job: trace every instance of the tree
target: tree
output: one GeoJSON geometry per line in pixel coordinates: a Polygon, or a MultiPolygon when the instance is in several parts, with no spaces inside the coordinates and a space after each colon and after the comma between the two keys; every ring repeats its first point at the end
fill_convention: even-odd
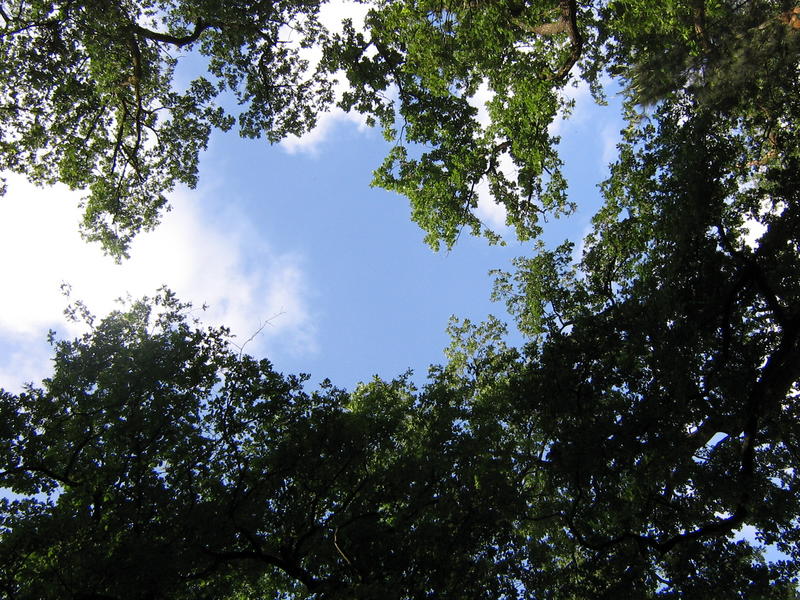
{"type": "Polygon", "coordinates": [[[303,392],[304,377],[283,377],[265,360],[257,361],[232,349],[225,329],[201,329],[187,320],[188,308],[166,292],[151,302],[139,302],[106,318],[78,340],[55,342],[54,376],[16,396],[3,391],[0,401],[3,419],[0,485],[18,495],[17,499],[4,498],[0,557],[0,587],[4,598],[188,598],[323,597],[327,598],[498,597],[514,593],[516,567],[503,559],[516,535],[510,519],[522,500],[515,490],[522,474],[510,439],[486,408],[474,403],[464,380],[440,371],[420,393],[404,377],[391,382],[373,381],[348,394],[326,382],[314,393],[303,392]]]}
{"type": "Polygon", "coordinates": [[[748,171],[735,147],[740,141],[719,134],[720,122],[665,106],[658,112],[659,130],[647,126],[623,152],[605,189],[607,204],[598,216],[580,265],[571,265],[571,244],[518,261],[516,273],[498,273],[496,293],[506,299],[521,328],[532,336],[524,386],[518,393],[520,417],[542,436],[544,486],[537,514],[564,532],[566,547],[576,553],[571,572],[582,597],[591,597],[590,589],[649,597],[659,588],[665,597],[792,597],[798,574],[797,506],[797,402],[800,377],[800,314],[797,310],[798,276],[797,180],[782,169],[766,169],[763,187],[744,187],[736,175],[748,171]],[[762,207],[766,230],[755,248],[743,242],[743,205],[762,207]],[[776,545],[789,556],[785,563],[765,564],[751,540],[735,540],[741,529],[750,529],[758,541],[776,545]],[[757,589],[771,581],[771,591],[757,589]]]}
{"type": "Polygon", "coordinates": [[[606,8],[626,35],[600,30],[609,51],[606,68],[620,73],[628,84],[628,127],[610,178],[602,186],[605,204],[596,216],[580,262],[573,265],[571,243],[518,261],[516,273],[498,273],[495,295],[505,298],[521,329],[530,336],[528,378],[537,392],[526,391],[525,405],[532,429],[543,433],[548,484],[540,514],[563,529],[565,547],[575,551],[568,594],[608,593],[692,597],[764,597],[796,594],[798,565],[795,469],[800,342],[797,194],[798,141],[789,124],[797,122],[796,80],[783,74],[786,63],[797,64],[798,39],[779,6],[697,3],[694,13],[669,4],[658,28],[642,27],[650,8],[636,3],[612,3],[606,8]],[[739,530],[750,527],[759,541],[779,546],[788,560],[767,565],[748,540],[735,540],[739,530]],[[774,584],[770,591],[756,589],[772,579],[785,581],[789,588],[774,584]],[[677,18],[683,17],[685,36],[674,35],[677,18]],[[656,103],[642,111],[639,101],[656,103]]]}
{"type": "MultiPolygon", "coordinates": [[[[371,383],[349,394],[328,385],[316,392],[227,347],[224,332],[192,329],[172,296],[152,330],[146,303],[107,319],[81,340],[56,344],[55,375],[40,388],[2,396],[6,464],[0,483],[26,498],[5,504],[2,541],[4,590],[8,597],[206,597],[508,598],[685,597],[795,598],[800,566],[798,384],[800,380],[800,95],[796,76],[800,46],[795,7],[781,2],[640,2],[375,2],[362,32],[350,27],[334,37],[315,25],[316,4],[275,4],[271,24],[294,22],[325,52],[318,73],[344,72],[351,86],[339,103],[371,116],[396,143],[375,180],[406,195],[431,244],[452,244],[463,226],[479,232],[476,189],[484,179],[522,238],[538,235],[538,216],[570,209],[549,124],[564,107],[562,87],[580,77],[597,88],[602,75],[614,77],[625,90],[627,127],[581,258],[574,260],[572,242],[518,259],[514,272],[498,272],[495,289],[529,341],[520,351],[503,347],[499,323],[454,325],[449,364],[432,369],[428,386],[418,392],[405,380],[371,383]],[[479,123],[474,98],[483,84],[492,92],[489,124],[479,123]],[[767,562],[758,543],[774,544],[787,558],[767,562]],[[514,175],[500,168],[501,159],[517,165],[514,175]]],[[[81,90],[119,116],[98,118],[97,141],[71,185],[80,187],[110,164],[130,175],[139,155],[164,146],[137,145],[137,93],[144,108],[193,118],[199,129],[175,128],[195,141],[232,121],[212,104],[217,86],[201,78],[183,95],[174,96],[158,49],[182,44],[207,53],[210,72],[245,99],[244,133],[281,137],[295,109],[316,98],[297,123],[310,127],[316,108],[332,101],[327,89],[296,86],[288,96],[266,94],[255,64],[301,82],[300,56],[290,51],[274,60],[262,40],[267,5],[225,7],[168,3],[101,15],[75,3],[22,5],[16,14],[4,5],[4,73],[40,96],[41,116],[6,101],[4,129],[9,167],[47,182],[69,164],[67,114],[49,108],[81,90]],[[88,78],[93,35],[112,49],[116,76],[88,78]],[[136,63],[136,46],[148,65],[131,85],[123,84],[136,63]],[[160,73],[158,92],[138,92],[146,73],[160,73]],[[42,68],[57,59],[70,69],[42,68]],[[108,160],[124,154],[127,168],[108,160]]],[[[156,218],[158,202],[133,200],[129,205],[151,211],[129,229],[113,204],[100,202],[97,215],[116,220],[125,232],[102,234],[121,252],[127,235],[156,218]]],[[[130,179],[167,189],[176,180],[165,177],[130,179]]],[[[181,157],[192,176],[197,147],[181,157]]],[[[150,128],[176,127],[152,117],[150,128]]]]}

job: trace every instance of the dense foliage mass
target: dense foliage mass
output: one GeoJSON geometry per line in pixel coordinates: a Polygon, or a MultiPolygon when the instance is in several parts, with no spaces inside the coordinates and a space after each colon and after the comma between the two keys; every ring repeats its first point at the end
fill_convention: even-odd
{"type": "Polygon", "coordinates": [[[202,330],[187,321],[185,308],[168,293],[108,317],[75,342],[55,342],[55,374],[40,386],[0,397],[1,485],[16,495],[3,501],[0,550],[0,593],[10,598],[399,598],[796,598],[800,560],[800,434],[798,400],[800,373],[800,7],[777,1],[576,2],[387,1],[371,3],[364,29],[331,34],[319,26],[317,2],[67,2],[0,2],[0,166],[42,182],[60,181],[87,190],[86,232],[120,255],[135,232],[156,223],[166,192],[178,182],[195,183],[197,157],[214,126],[274,140],[307,130],[331,101],[369,115],[395,143],[375,182],[406,195],[431,244],[452,244],[463,227],[479,232],[476,188],[485,182],[521,238],[537,236],[540,216],[570,209],[549,124],[564,108],[563,86],[583,78],[598,93],[603,76],[625,88],[627,128],[580,262],[574,263],[571,243],[518,259],[514,273],[497,272],[495,295],[505,301],[529,343],[518,351],[504,347],[500,323],[454,325],[448,365],[432,369],[427,386],[416,391],[407,379],[371,382],[350,393],[327,385],[315,392],[230,347],[224,330],[202,330]],[[181,91],[170,82],[178,51],[192,49],[208,57],[207,72],[181,91]],[[310,71],[298,46],[281,43],[289,27],[324,55],[310,71]],[[488,124],[478,121],[474,98],[482,85],[491,92],[488,124]],[[329,76],[342,71],[350,85],[342,98],[333,99],[329,76]],[[242,111],[230,116],[215,100],[231,91],[242,111]]]}

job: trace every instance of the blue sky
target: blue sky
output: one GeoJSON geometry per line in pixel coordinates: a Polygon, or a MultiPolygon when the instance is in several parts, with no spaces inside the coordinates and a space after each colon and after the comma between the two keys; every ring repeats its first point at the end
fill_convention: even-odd
{"type": "MultiPolygon", "coordinates": [[[[314,383],[326,377],[347,389],[375,374],[390,378],[412,368],[421,382],[429,364],[441,362],[448,341],[445,331],[450,314],[481,321],[490,313],[503,317],[503,306],[489,302],[490,269],[509,267],[511,258],[529,253],[532,246],[517,243],[509,232],[507,246],[491,246],[484,240],[462,235],[455,249],[435,253],[422,243],[423,233],[410,219],[406,199],[370,186],[371,174],[388,148],[379,131],[364,128],[357,118],[337,113],[325,117],[316,132],[278,145],[239,138],[235,133],[215,134],[202,160],[197,190],[178,189],[170,198],[173,208],[159,228],[136,239],[129,260],[118,266],[96,246],[84,243],[77,234],[79,194],[61,188],[37,189],[12,175],[7,196],[0,200],[0,276],[13,292],[0,296],[0,386],[16,390],[23,381],[41,379],[50,369],[45,335],[50,327],[67,337],[78,332],[61,314],[68,301],[60,293],[62,281],[72,285],[72,298],[84,300],[99,316],[114,308],[115,297],[151,295],[163,283],[197,306],[210,305],[201,318],[211,324],[228,324],[243,342],[266,321],[270,322],[246,348],[250,354],[269,357],[282,372],[310,372],[314,383]]],[[[585,88],[569,90],[577,104],[573,117],[555,126],[563,138],[561,147],[573,200],[580,205],[579,213],[548,225],[547,239],[552,243],[581,237],[598,202],[597,184],[603,177],[621,126],[618,106],[595,107],[585,88]]],[[[487,203],[483,217],[498,224],[503,216],[487,203]]]]}

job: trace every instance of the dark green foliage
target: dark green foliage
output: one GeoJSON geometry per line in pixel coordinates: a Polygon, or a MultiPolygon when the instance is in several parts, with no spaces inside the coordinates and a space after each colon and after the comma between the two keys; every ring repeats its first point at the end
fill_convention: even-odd
{"type": "Polygon", "coordinates": [[[548,459],[542,469],[546,483],[537,510],[565,532],[564,549],[580,552],[571,569],[577,597],[611,594],[632,597],[795,597],[800,553],[795,533],[798,525],[797,404],[800,375],[800,240],[796,142],[790,142],[771,166],[747,164],[748,146],[761,142],[738,127],[747,120],[728,121],[681,93],[661,103],[651,119],[632,129],[604,189],[606,204],[597,216],[580,265],[570,265],[570,245],[519,262],[516,274],[499,273],[496,293],[505,296],[523,331],[533,335],[524,396],[520,393],[520,414],[540,436],[548,459]],[[734,541],[736,532],[746,527],[763,543],[777,543],[789,561],[767,565],[749,540],[734,541]],[[745,241],[746,226],[761,222],[766,228],[759,240],[745,241]]]}
{"type": "Polygon", "coordinates": [[[315,394],[302,391],[303,378],[280,376],[265,359],[259,362],[231,351],[225,330],[199,330],[185,320],[185,308],[167,294],[152,304],[139,303],[106,319],[77,341],[56,343],[54,377],[18,396],[3,394],[3,460],[0,484],[26,500],[4,500],[0,562],[0,589],[6,598],[145,598],[256,597],[272,588],[294,597],[361,598],[439,597],[442,590],[455,597],[495,598],[514,589],[502,559],[515,533],[507,516],[521,509],[513,447],[497,430],[491,416],[473,406],[465,382],[440,376],[419,393],[403,378],[392,382],[371,382],[348,394],[325,383],[315,394]]]}

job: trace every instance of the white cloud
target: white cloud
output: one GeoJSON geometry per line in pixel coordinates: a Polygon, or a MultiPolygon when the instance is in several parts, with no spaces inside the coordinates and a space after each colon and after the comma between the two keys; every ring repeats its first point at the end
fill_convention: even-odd
{"type": "MultiPolygon", "coordinates": [[[[65,322],[62,312],[68,301],[61,295],[61,282],[69,282],[73,298],[82,300],[98,316],[117,308],[116,297],[153,295],[161,285],[167,285],[184,301],[190,301],[197,307],[208,304],[208,311],[197,314],[207,324],[227,324],[242,342],[268,321],[261,334],[248,344],[247,351],[258,355],[277,347],[296,354],[316,352],[315,331],[309,301],[310,291],[303,272],[302,257],[276,253],[247,225],[244,217],[235,213],[220,216],[204,213],[201,193],[175,193],[171,202],[176,209],[168,213],[156,231],[140,235],[132,246],[130,259],[118,265],[102,254],[98,246],[85,243],[78,234],[79,195],[62,187],[39,189],[16,177],[10,179],[8,195],[0,200],[0,279],[6,283],[6,293],[0,296],[0,343],[19,349],[36,346],[50,327],[67,336],[76,334],[78,326],[65,322]]],[[[0,386],[10,387],[6,377],[17,373],[24,380],[42,376],[48,370],[46,347],[41,348],[44,355],[31,358],[31,351],[7,352],[0,360],[0,386]]]]}
{"type": "MultiPolygon", "coordinates": [[[[774,202],[770,199],[762,199],[757,216],[752,214],[743,223],[744,234],[743,239],[744,243],[750,248],[754,250],[759,247],[761,238],[766,232],[768,228],[766,222],[769,218],[782,215],[786,208],[786,203],[782,201],[774,202]]],[[[739,187],[739,192],[745,192],[756,187],[756,180],[750,180],[739,187]]]]}
{"type": "Polygon", "coordinates": [[[744,242],[750,249],[757,249],[759,245],[759,241],[768,228],[765,225],[754,219],[747,219],[744,224],[744,228],[747,232],[744,236],[744,242]]]}
{"type": "Polygon", "coordinates": [[[481,221],[491,229],[498,233],[504,233],[507,228],[506,220],[507,218],[507,211],[504,205],[497,203],[491,196],[488,183],[485,177],[476,187],[476,191],[478,195],[478,204],[476,208],[476,214],[481,221]]]}
{"type": "Polygon", "coordinates": [[[0,388],[13,393],[20,393],[23,385],[30,382],[37,383],[43,378],[50,374],[50,360],[52,352],[43,335],[39,335],[37,339],[15,336],[3,336],[7,345],[13,345],[14,349],[7,352],[0,360],[0,388]]]}
{"type": "Polygon", "coordinates": [[[290,135],[280,142],[281,147],[290,154],[308,154],[314,156],[318,155],[320,146],[331,137],[331,133],[338,124],[354,124],[360,132],[367,130],[366,117],[358,113],[346,112],[340,108],[334,106],[330,111],[322,114],[318,117],[316,125],[312,130],[301,136],[290,135]]]}
{"type": "Polygon", "coordinates": [[[601,132],[602,148],[601,167],[605,170],[612,162],[617,160],[619,153],[617,146],[621,139],[618,123],[610,123],[603,126],[601,132]]]}
{"type": "Polygon", "coordinates": [[[330,0],[321,6],[319,17],[321,24],[326,27],[329,31],[338,33],[342,31],[342,24],[345,19],[350,19],[356,31],[363,30],[366,16],[370,9],[368,4],[351,0],[330,0]]]}
{"type": "Polygon", "coordinates": [[[488,81],[484,80],[478,88],[474,96],[468,99],[469,104],[477,109],[478,113],[476,119],[482,128],[488,127],[491,123],[491,118],[487,106],[495,96],[495,92],[489,88],[488,81]]]}
{"type": "MultiPolygon", "coordinates": [[[[764,224],[763,220],[770,215],[781,215],[786,208],[785,203],[781,202],[775,203],[769,200],[762,200],[758,216],[752,216],[744,221],[744,227],[745,231],[744,240],[745,244],[752,249],[757,249],[761,238],[767,230],[767,225],[764,224]]],[[[744,192],[756,186],[754,180],[744,185],[740,186],[740,191],[744,192]]]]}
{"type": "MultiPolygon", "coordinates": [[[[476,191],[478,196],[478,205],[476,209],[476,214],[481,221],[497,232],[503,234],[508,232],[508,227],[506,223],[507,213],[505,206],[499,203],[494,200],[490,191],[488,179],[485,176],[476,187],[476,191]]],[[[502,154],[497,161],[498,170],[510,181],[515,181],[517,177],[517,169],[511,158],[508,154],[502,154]]]]}

